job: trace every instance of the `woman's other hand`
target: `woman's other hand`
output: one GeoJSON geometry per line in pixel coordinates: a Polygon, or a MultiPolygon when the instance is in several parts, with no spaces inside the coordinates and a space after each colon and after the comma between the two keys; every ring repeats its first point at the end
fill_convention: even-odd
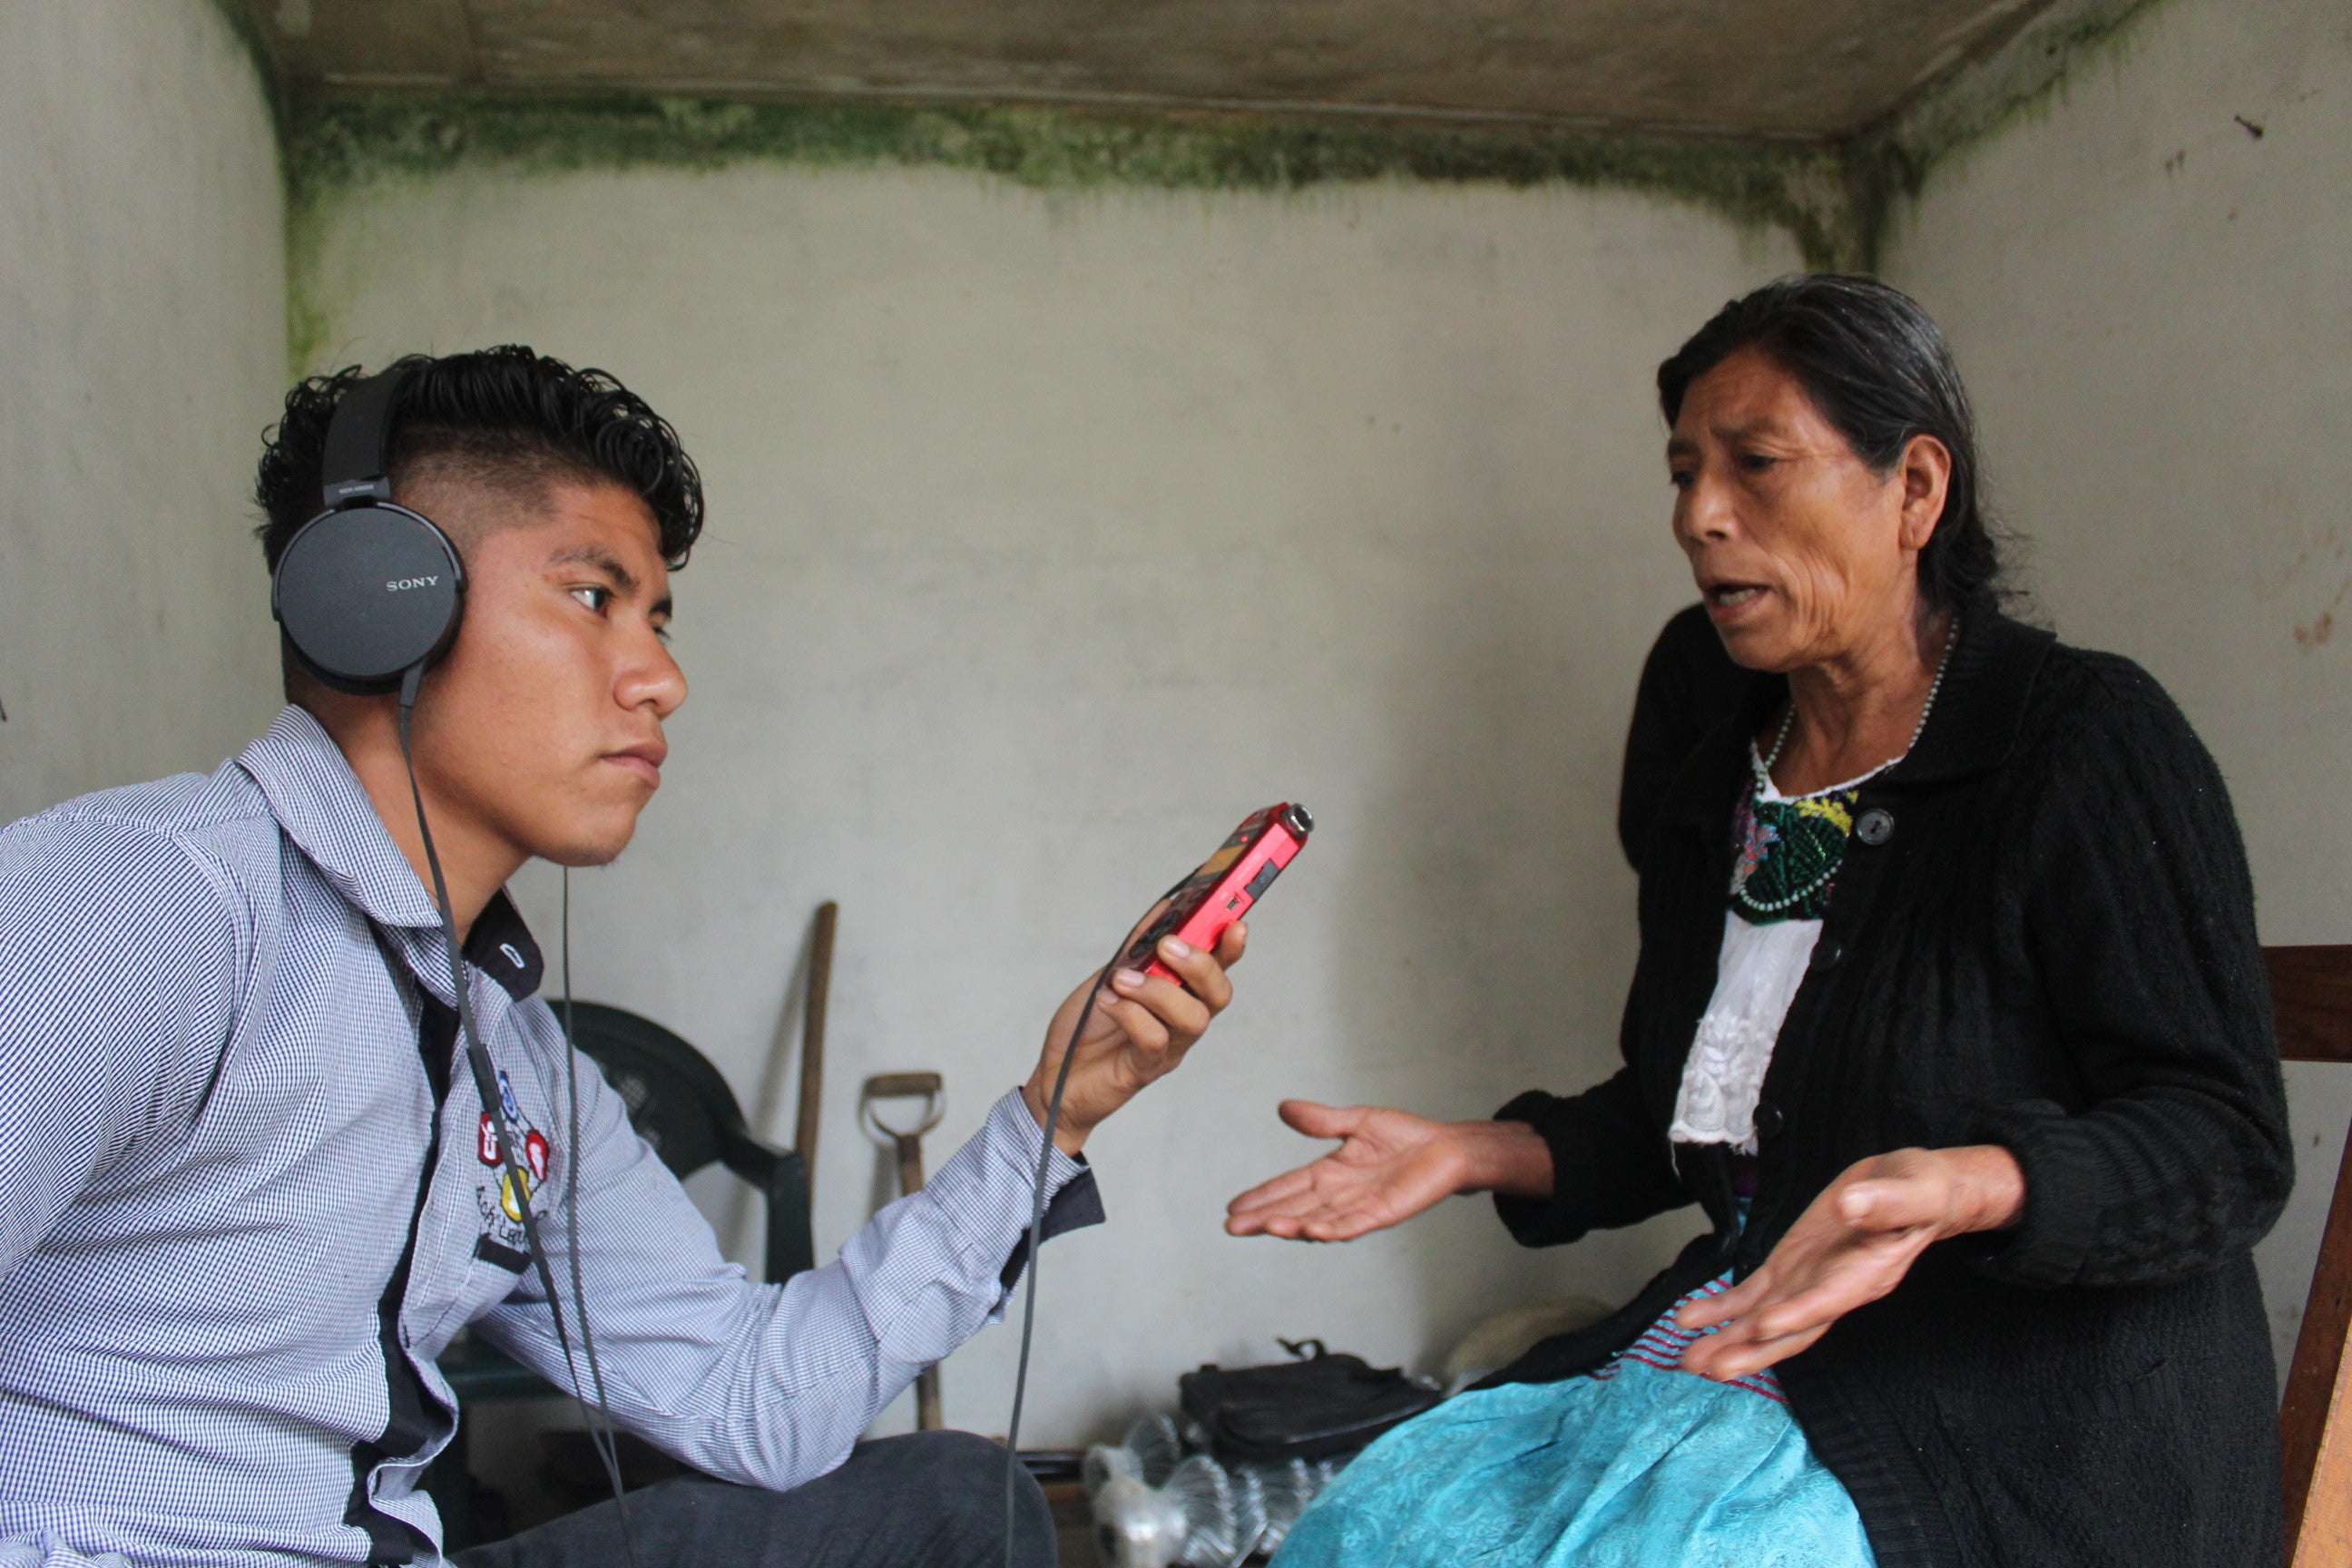
{"type": "MultiPolygon", "coordinates": [[[[1234,995],[1226,972],[1242,959],[1248,937],[1245,921],[1228,927],[1213,953],[1202,952],[1173,936],[1160,940],[1156,954],[1182,983],[1122,967],[1100,988],[1075,1051],[1054,1138],[1058,1149],[1076,1156],[1093,1129],[1152,1082],[1174,1070],[1234,995]]],[[[1048,1026],[1045,1047],[1022,1095],[1042,1127],[1065,1047],[1095,980],[1091,976],[1067,996],[1048,1026]]],[[[1130,942],[1167,907],[1163,900],[1130,934],[1130,942]]]]}
{"type": "Polygon", "coordinates": [[[1677,1311],[1676,1321],[1685,1330],[1722,1329],[1692,1343],[1682,1355],[1685,1369],[1721,1381],[1752,1373],[1809,1348],[1843,1315],[1892,1292],[1923,1249],[1939,1239],[2013,1226],[2022,1213],[2025,1180],[2013,1154],[1996,1144],[1937,1150],[1906,1149],[1864,1160],[1851,1166],[1815,1199],[1754,1274],[1730,1290],[1699,1298],[1677,1311]]]}
{"type": "Polygon", "coordinates": [[[1533,1196],[1549,1195],[1553,1177],[1549,1149],[1530,1126],[1514,1121],[1442,1122],[1395,1110],[1373,1107],[1337,1108],[1294,1099],[1279,1105],[1284,1122],[1310,1137],[1341,1140],[1339,1147],[1314,1162],[1247,1191],[1230,1202],[1226,1230],[1236,1237],[1263,1234],[1291,1239],[1345,1241],[1400,1223],[1454,1195],[1480,1191],[1500,1191],[1533,1196]]]}

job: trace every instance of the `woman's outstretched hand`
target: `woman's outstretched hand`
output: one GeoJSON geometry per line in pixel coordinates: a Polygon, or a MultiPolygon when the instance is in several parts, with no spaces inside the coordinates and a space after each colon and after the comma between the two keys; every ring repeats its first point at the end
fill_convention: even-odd
{"type": "Polygon", "coordinates": [[[1285,1123],[1311,1137],[1341,1140],[1339,1147],[1318,1160],[1244,1193],[1229,1204],[1226,1231],[1234,1236],[1264,1235],[1316,1241],[1345,1241],[1402,1222],[1453,1195],[1486,1189],[1548,1195],[1552,1175],[1549,1150],[1531,1128],[1520,1122],[1442,1122],[1395,1110],[1374,1107],[1339,1108],[1295,1100],[1283,1101],[1278,1111],[1285,1123]]]}
{"type": "Polygon", "coordinates": [[[1749,1374],[1810,1348],[1840,1317],[1892,1291],[1925,1247],[1948,1237],[2008,1227],[2021,1215],[2025,1191],[2022,1172],[2007,1148],[1984,1145],[1940,1150],[1906,1149],[1862,1161],[1848,1168],[1814,1200],[1753,1275],[1727,1291],[1694,1300],[1675,1314],[1680,1327],[1695,1331],[1723,1324],[1721,1331],[1695,1341],[1683,1353],[1684,1369],[1721,1381],[1749,1374]]]}

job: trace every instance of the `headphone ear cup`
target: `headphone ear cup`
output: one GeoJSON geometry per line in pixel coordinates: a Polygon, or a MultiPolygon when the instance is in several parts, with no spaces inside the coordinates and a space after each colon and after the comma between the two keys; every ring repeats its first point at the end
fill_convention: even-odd
{"type": "Polygon", "coordinates": [[[454,638],[463,608],[464,570],[446,534],[423,516],[387,502],[330,510],[311,520],[288,543],[274,574],[272,609],[289,644],[304,663],[327,684],[350,693],[369,694],[394,689],[404,671],[436,658],[454,638]]]}

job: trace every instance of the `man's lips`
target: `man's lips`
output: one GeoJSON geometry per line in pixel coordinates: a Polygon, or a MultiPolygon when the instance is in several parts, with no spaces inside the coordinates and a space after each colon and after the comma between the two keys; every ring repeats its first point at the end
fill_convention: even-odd
{"type": "Polygon", "coordinates": [[[602,760],[620,767],[635,774],[650,786],[657,788],[660,783],[660,769],[667,757],[667,746],[658,742],[648,742],[604,754],[602,760]]]}

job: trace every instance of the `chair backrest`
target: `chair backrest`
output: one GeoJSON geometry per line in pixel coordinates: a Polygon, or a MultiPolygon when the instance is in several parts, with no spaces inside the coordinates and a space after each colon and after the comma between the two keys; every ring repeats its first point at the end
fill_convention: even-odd
{"type": "Polygon", "coordinates": [[[730,1088],[706,1058],[682,1037],[641,1016],[603,1004],[573,1003],[573,1043],[597,1064],[627,1109],[632,1124],[674,1173],[683,1178],[716,1161],[767,1196],[766,1278],[773,1283],[814,1266],[806,1170],[799,1155],[767,1143],[750,1130],[730,1088]]]}
{"type": "MultiPolygon", "coordinates": [[[[2345,1353],[2352,1328],[2352,1141],[2347,1141],[2280,1413],[2285,1518],[2291,1568],[2352,1568],[2352,1365],[2345,1353]]],[[[2265,948],[2282,1058],[2292,1061],[2352,1063],[2352,945],[2265,948]]]]}

